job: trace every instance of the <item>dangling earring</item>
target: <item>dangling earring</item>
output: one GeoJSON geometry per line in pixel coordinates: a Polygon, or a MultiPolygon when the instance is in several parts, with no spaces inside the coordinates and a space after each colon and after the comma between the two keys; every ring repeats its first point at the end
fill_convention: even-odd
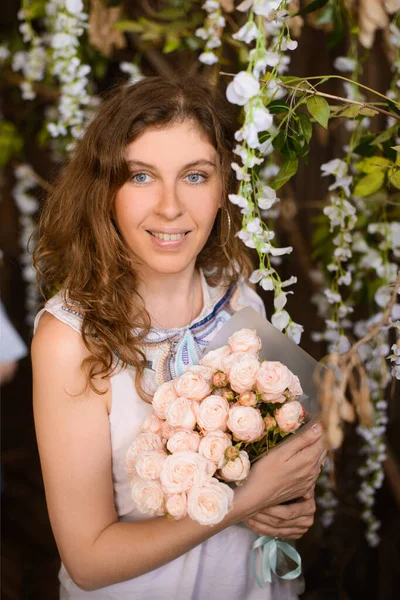
{"type": "Polygon", "coordinates": [[[230,260],[230,258],[226,251],[226,246],[230,238],[231,232],[231,217],[229,212],[227,208],[223,207],[222,209],[221,207],[221,231],[222,229],[222,210],[224,210],[227,218],[228,226],[228,232],[226,238],[226,239],[223,244],[218,245],[218,247],[222,248],[224,253],[226,257],[230,260]]]}

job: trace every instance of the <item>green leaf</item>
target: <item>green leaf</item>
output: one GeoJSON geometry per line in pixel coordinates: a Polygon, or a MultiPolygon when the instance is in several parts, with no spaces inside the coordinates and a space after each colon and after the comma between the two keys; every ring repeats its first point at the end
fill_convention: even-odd
{"type": "Polygon", "coordinates": [[[179,37],[172,35],[168,35],[166,42],[163,48],[163,52],[166,54],[172,52],[176,50],[180,47],[181,43],[181,41],[179,37]]]}
{"type": "Polygon", "coordinates": [[[398,126],[396,125],[382,132],[378,135],[376,136],[374,140],[370,142],[373,145],[377,145],[382,143],[390,139],[396,132],[398,126]]]}
{"type": "Polygon", "coordinates": [[[391,165],[391,161],[386,158],[378,156],[371,156],[373,157],[366,158],[361,161],[356,165],[356,169],[361,172],[366,173],[371,173],[378,170],[385,170],[391,165]]]}
{"type": "Polygon", "coordinates": [[[118,30],[130,32],[142,32],[145,28],[145,27],[144,23],[139,23],[138,21],[126,20],[122,20],[124,21],[119,21],[114,23],[112,27],[118,30]]]}
{"type": "Polygon", "coordinates": [[[280,78],[282,82],[288,85],[295,87],[308,82],[303,78],[302,78],[294,76],[288,75],[290,76],[281,76],[280,78]]]}
{"type": "Polygon", "coordinates": [[[276,177],[274,181],[270,184],[273,189],[277,190],[281,188],[286,182],[290,180],[293,175],[297,172],[298,166],[298,157],[292,153],[285,156],[280,170],[276,177]]]}
{"type": "Polygon", "coordinates": [[[400,151],[400,145],[396,145],[398,146],[392,146],[391,148],[397,152],[398,154],[400,151]]]}
{"type": "Polygon", "coordinates": [[[354,118],[360,116],[377,116],[378,112],[368,107],[364,107],[359,105],[348,105],[343,107],[339,107],[335,109],[338,117],[350,118],[354,118]]]}
{"type": "Polygon", "coordinates": [[[354,189],[353,194],[355,196],[368,196],[378,191],[384,185],[385,177],[385,172],[381,170],[376,170],[359,180],[354,189]]]}
{"type": "Polygon", "coordinates": [[[296,13],[294,14],[297,15],[302,15],[310,13],[315,11],[321,8],[327,4],[329,0],[314,0],[308,4],[296,13]]]}
{"type": "Polygon", "coordinates": [[[376,152],[376,148],[372,144],[374,143],[375,135],[373,134],[370,134],[363,136],[353,150],[354,153],[363,156],[373,156],[376,152]]]}
{"type": "Polygon", "coordinates": [[[22,139],[19,135],[17,129],[13,123],[6,121],[2,121],[0,124],[0,166],[4,166],[12,157],[14,155],[19,153],[23,145],[22,139]]]}
{"type": "Polygon", "coordinates": [[[323,97],[319,96],[313,96],[306,101],[307,108],[310,113],[315,120],[326,129],[327,128],[330,115],[330,108],[328,103],[323,97]]]}
{"type": "Polygon", "coordinates": [[[396,163],[388,170],[388,179],[391,185],[397,189],[400,189],[400,154],[398,154],[396,159],[396,163]]]}
{"type": "Polygon", "coordinates": [[[307,143],[309,143],[311,139],[312,135],[312,125],[310,120],[308,116],[304,113],[300,113],[298,116],[300,127],[305,139],[306,139],[307,143]]]}
{"type": "Polygon", "coordinates": [[[187,16],[185,11],[180,8],[170,7],[157,12],[157,19],[166,20],[172,20],[181,19],[187,16]]]}
{"type": "Polygon", "coordinates": [[[282,99],[278,100],[274,100],[267,104],[267,107],[270,113],[275,114],[279,113],[284,111],[287,112],[289,111],[289,107],[286,105],[282,99]]]}

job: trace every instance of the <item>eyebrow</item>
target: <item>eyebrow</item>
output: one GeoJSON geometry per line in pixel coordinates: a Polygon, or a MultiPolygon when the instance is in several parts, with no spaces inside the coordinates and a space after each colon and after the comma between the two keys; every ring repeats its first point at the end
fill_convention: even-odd
{"type": "MultiPolygon", "coordinates": [[[[204,166],[208,165],[209,166],[216,167],[215,163],[206,159],[198,159],[198,160],[185,164],[182,168],[182,170],[195,167],[204,166]]],[[[130,167],[136,167],[134,166],[149,168],[155,168],[155,166],[145,162],[138,160],[128,160],[127,163],[130,167]]]]}

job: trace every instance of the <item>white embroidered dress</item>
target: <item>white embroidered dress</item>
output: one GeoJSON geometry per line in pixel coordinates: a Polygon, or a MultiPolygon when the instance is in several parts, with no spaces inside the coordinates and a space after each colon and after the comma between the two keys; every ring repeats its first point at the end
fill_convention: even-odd
{"type": "MultiPolygon", "coordinates": [[[[274,577],[272,584],[264,588],[259,587],[250,568],[250,552],[257,535],[245,527],[232,526],[217,534],[180,557],[161,567],[131,580],[115,584],[90,592],[81,590],[72,580],[62,564],[59,572],[61,600],[85,600],[91,598],[95,600],[294,600],[302,590],[301,581],[285,581],[274,577]]],[[[156,386],[185,371],[190,364],[197,363],[215,334],[234,312],[246,306],[251,306],[260,313],[266,314],[260,297],[244,282],[227,289],[213,288],[208,285],[202,273],[203,311],[188,327],[170,330],[152,329],[146,341],[145,349],[148,360],[147,380],[149,384],[156,386]]],[[[143,401],[136,393],[132,369],[126,369],[111,376],[112,406],[109,417],[112,452],[112,472],[114,488],[114,500],[119,521],[141,521],[150,518],[135,507],[131,498],[129,480],[124,467],[125,456],[129,446],[138,434],[141,423],[152,410],[151,405],[143,401]]],[[[47,311],[80,333],[82,317],[79,312],[65,302],[61,292],[48,301],[44,309],[38,313],[35,322],[35,330],[43,312],[47,311]]]]}

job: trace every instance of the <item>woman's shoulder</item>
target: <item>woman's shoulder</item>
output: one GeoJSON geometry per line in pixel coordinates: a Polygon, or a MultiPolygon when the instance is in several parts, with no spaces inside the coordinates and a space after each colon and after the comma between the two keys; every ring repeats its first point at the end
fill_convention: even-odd
{"type": "Polygon", "coordinates": [[[81,335],[78,332],[51,313],[46,311],[42,315],[36,326],[32,342],[32,359],[49,360],[53,363],[67,363],[71,365],[80,365],[82,361],[88,354],[81,335]]]}
{"type": "Polygon", "coordinates": [[[34,333],[35,333],[44,316],[50,314],[57,320],[68,326],[76,332],[81,333],[83,319],[83,315],[77,306],[71,303],[68,298],[68,294],[63,290],[61,290],[47,301],[42,309],[36,316],[34,324],[34,333]]]}

